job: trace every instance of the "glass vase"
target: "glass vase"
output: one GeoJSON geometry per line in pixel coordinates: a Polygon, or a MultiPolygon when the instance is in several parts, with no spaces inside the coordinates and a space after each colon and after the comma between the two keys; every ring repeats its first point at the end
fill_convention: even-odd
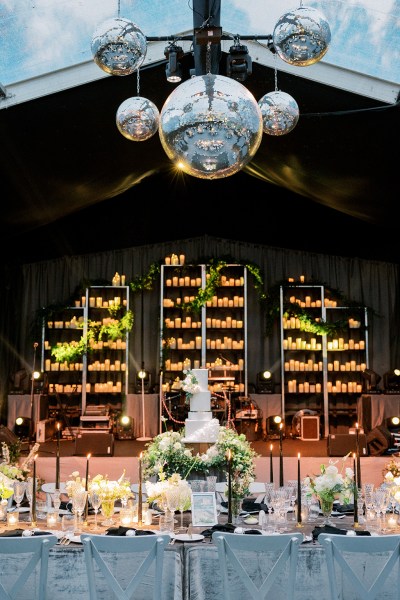
{"type": "Polygon", "coordinates": [[[238,525],[240,521],[240,515],[242,511],[243,498],[237,498],[233,497],[232,500],[232,507],[231,505],[232,513],[232,524],[234,525],[238,525]]]}
{"type": "Polygon", "coordinates": [[[322,526],[327,525],[334,526],[334,524],[331,520],[331,515],[333,507],[333,504],[334,500],[332,499],[328,499],[320,497],[319,498],[319,499],[321,510],[323,514],[323,519],[322,526]]]}
{"type": "Polygon", "coordinates": [[[113,525],[113,521],[112,516],[114,515],[115,501],[116,500],[103,500],[101,504],[101,512],[105,520],[101,522],[101,525],[105,526],[105,527],[113,525]]]}

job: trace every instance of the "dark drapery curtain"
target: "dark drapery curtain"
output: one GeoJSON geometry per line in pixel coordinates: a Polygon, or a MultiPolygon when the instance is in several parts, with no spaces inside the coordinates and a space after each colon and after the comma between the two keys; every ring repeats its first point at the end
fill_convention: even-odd
{"type": "MultiPolygon", "coordinates": [[[[181,241],[142,246],[26,264],[18,269],[4,269],[1,286],[0,311],[0,389],[2,405],[2,423],[6,422],[6,402],[11,375],[22,366],[31,369],[34,342],[39,342],[40,357],[42,342],[40,329],[34,327],[37,309],[68,300],[82,281],[111,280],[116,271],[125,275],[127,283],[146,273],[152,263],[160,263],[172,253],[185,254],[187,264],[219,259],[257,265],[262,271],[266,291],[274,285],[291,277],[298,281],[303,274],[306,282],[312,279],[339,291],[348,299],[369,307],[374,314],[369,324],[369,367],[381,374],[400,364],[399,311],[399,265],[383,262],[305,252],[206,236],[181,241]]],[[[136,316],[130,340],[129,378],[132,384],[143,359],[156,382],[159,376],[160,362],[160,325],[159,320],[160,288],[158,279],[151,291],[144,290],[143,329],[141,325],[141,294],[132,294],[131,306],[136,316]],[[145,333],[144,344],[141,338],[142,329],[145,333]]],[[[254,285],[254,278],[248,273],[248,364],[249,384],[255,383],[257,372],[271,367],[279,375],[280,355],[280,342],[277,323],[273,335],[265,336],[265,313],[254,285]]]]}

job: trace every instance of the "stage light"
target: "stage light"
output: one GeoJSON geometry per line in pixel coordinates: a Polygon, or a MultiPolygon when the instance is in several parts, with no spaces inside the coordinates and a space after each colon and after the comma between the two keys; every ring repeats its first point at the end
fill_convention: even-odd
{"type": "Polygon", "coordinates": [[[274,382],[272,372],[268,370],[263,371],[257,374],[256,387],[256,393],[260,394],[265,393],[274,393],[274,382]]]}
{"type": "Polygon", "coordinates": [[[400,417],[398,416],[393,416],[386,419],[386,425],[387,429],[391,432],[399,432],[400,430],[400,417]]]}
{"type": "Polygon", "coordinates": [[[126,415],[122,415],[117,421],[116,434],[117,439],[124,440],[128,439],[129,440],[134,439],[134,420],[130,417],[126,415]]]}
{"type": "Polygon", "coordinates": [[[145,394],[150,393],[151,379],[151,375],[148,371],[143,368],[137,372],[136,383],[136,393],[142,393],[142,390],[145,394]]]}
{"type": "Polygon", "coordinates": [[[384,390],[385,393],[400,393],[400,369],[395,369],[385,373],[383,376],[384,390]]]}
{"type": "Polygon", "coordinates": [[[378,384],[381,379],[381,375],[370,369],[366,369],[362,372],[362,376],[364,380],[363,392],[372,393],[379,393],[378,384]]]}
{"type": "Polygon", "coordinates": [[[19,416],[16,419],[14,427],[14,432],[17,437],[21,439],[29,439],[30,435],[31,424],[31,420],[29,417],[19,416]]]}
{"type": "Polygon", "coordinates": [[[226,72],[227,76],[241,82],[245,81],[252,73],[252,60],[248,53],[248,47],[240,44],[239,36],[234,36],[234,45],[230,47],[228,57],[227,56],[226,72]]]}
{"type": "Polygon", "coordinates": [[[47,391],[48,386],[48,382],[46,373],[38,371],[33,371],[32,374],[32,379],[33,389],[34,393],[46,393],[47,391]]]}
{"type": "Polygon", "coordinates": [[[280,424],[284,422],[282,418],[279,414],[274,416],[269,416],[267,419],[266,427],[267,431],[267,437],[271,439],[278,439],[280,436],[280,424]]]}
{"type": "Polygon", "coordinates": [[[182,47],[175,44],[173,41],[170,45],[165,48],[164,53],[168,61],[166,67],[166,75],[167,81],[173,83],[177,83],[181,82],[182,78],[182,70],[181,65],[179,61],[184,55],[182,47]]]}

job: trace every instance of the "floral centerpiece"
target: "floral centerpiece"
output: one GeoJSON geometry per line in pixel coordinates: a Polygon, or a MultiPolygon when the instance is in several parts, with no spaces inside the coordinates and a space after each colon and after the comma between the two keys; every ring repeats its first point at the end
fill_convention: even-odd
{"type": "Polygon", "coordinates": [[[304,478],[303,485],[306,495],[313,495],[317,497],[320,503],[322,512],[327,520],[331,513],[334,501],[338,499],[341,504],[349,504],[353,498],[354,488],[354,470],[350,467],[345,467],[345,462],[349,456],[349,454],[342,458],[342,464],[340,473],[336,465],[337,461],[330,460],[328,466],[322,464],[320,470],[320,474],[315,476],[308,476],[304,478]]]}
{"type": "Polygon", "coordinates": [[[391,458],[391,460],[386,464],[384,470],[383,468],[383,473],[384,483],[392,483],[394,479],[400,477],[400,462],[395,460],[396,459],[391,458]]]}
{"type": "Polygon", "coordinates": [[[232,496],[243,498],[249,494],[249,484],[255,480],[255,470],[254,459],[259,456],[250,445],[244,434],[239,434],[234,430],[224,426],[220,426],[217,441],[207,449],[205,453],[195,453],[183,443],[184,429],[180,432],[168,431],[158,435],[148,444],[142,458],[144,470],[144,477],[150,479],[155,477],[161,482],[175,474],[179,474],[182,479],[186,479],[191,472],[207,475],[211,470],[218,470],[226,474],[227,468],[227,455],[230,448],[232,455],[232,496]]]}
{"type": "Polygon", "coordinates": [[[178,498],[178,508],[182,507],[182,510],[188,510],[191,505],[191,490],[190,486],[186,480],[181,478],[180,474],[176,473],[167,478],[162,474],[160,479],[155,483],[148,481],[145,482],[146,492],[148,497],[148,501],[157,503],[159,505],[167,505],[168,493],[176,493],[176,497],[178,498]]]}
{"type": "Polygon", "coordinates": [[[184,379],[180,383],[180,388],[185,392],[186,396],[186,403],[189,403],[191,397],[196,393],[200,392],[201,390],[199,383],[196,377],[192,371],[188,370],[183,370],[183,374],[185,375],[184,379]]]}
{"type": "Polygon", "coordinates": [[[125,476],[125,471],[118,480],[110,480],[102,475],[99,474],[92,478],[88,485],[88,489],[89,493],[96,492],[102,500],[102,502],[107,501],[113,501],[120,500],[124,503],[132,494],[130,482],[125,476]]]}
{"type": "Polygon", "coordinates": [[[0,464],[0,475],[2,479],[12,486],[13,480],[22,481],[26,480],[30,471],[30,466],[34,456],[37,452],[39,448],[39,444],[35,444],[32,448],[28,456],[21,465],[18,464],[20,449],[19,443],[13,444],[9,446],[4,440],[1,444],[2,459],[4,460],[0,464]]]}

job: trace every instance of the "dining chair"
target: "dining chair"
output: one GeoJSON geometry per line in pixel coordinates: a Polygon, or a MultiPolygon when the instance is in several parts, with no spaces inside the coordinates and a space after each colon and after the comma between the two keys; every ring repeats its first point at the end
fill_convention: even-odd
{"type": "Polygon", "coordinates": [[[301,533],[290,533],[278,535],[258,535],[227,533],[218,531],[213,533],[212,538],[218,549],[218,557],[222,575],[224,599],[230,600],[233,589],[238,593],[238,586],[241,582],[245,587],[249,596],[242,596],[258,600],[263,600],[276,597],[276,586],[285,587],[285,598],[290,600],[294,598],[298,549],[304,537],[301,533]],[[272,588],[275,582],[275,589],[272,588]]]}
{"type": "Polygon", "coordinates": [[[13,600],[18,597],[35,598],[42,600],[46,600],[47,596],[48,563],[49,551],[58,541],[57,535],[49,534],[50,535],[11,537],[1,537],[0,552],[2,556],[2,569],[0,573],[0,600],[13,600]],[[9,568],[5,568],[6,562],[6,554],[10,557],[9,568]]]}
{"type": "Polygon", "coordinates": [[[105,582],[116,600],[130,600],[135,594],[141,583],[146,582],[146,596],[150,596],[148,590],[153,589],[152,600],[161,600],[162,594],[162,579],[164,559],[164,551],[171,538],[169,534],[160,534],[141,536],[118,536],[87,534],[82,534],[81,539],[83,545],[88,583],[90,600],[98,600],[98,585],[101,579],[105,582]],[[115,571],[116,567],[119,567],[119,571],[115,571]]]}
{"type": "Polygon", "coordinates": [[[328,574],[330,594],[333,600],[344,597],[344,590],[339,588],[339,580],[344,587],[346,582],[350,583],[353,592],[359,600],[374,600],[378,594],[382,594],[385,583],[387,588],[400,590],[400,535],[368,536],[357,536],[320,534],[317,541],[324,547],[328,574]]]}

